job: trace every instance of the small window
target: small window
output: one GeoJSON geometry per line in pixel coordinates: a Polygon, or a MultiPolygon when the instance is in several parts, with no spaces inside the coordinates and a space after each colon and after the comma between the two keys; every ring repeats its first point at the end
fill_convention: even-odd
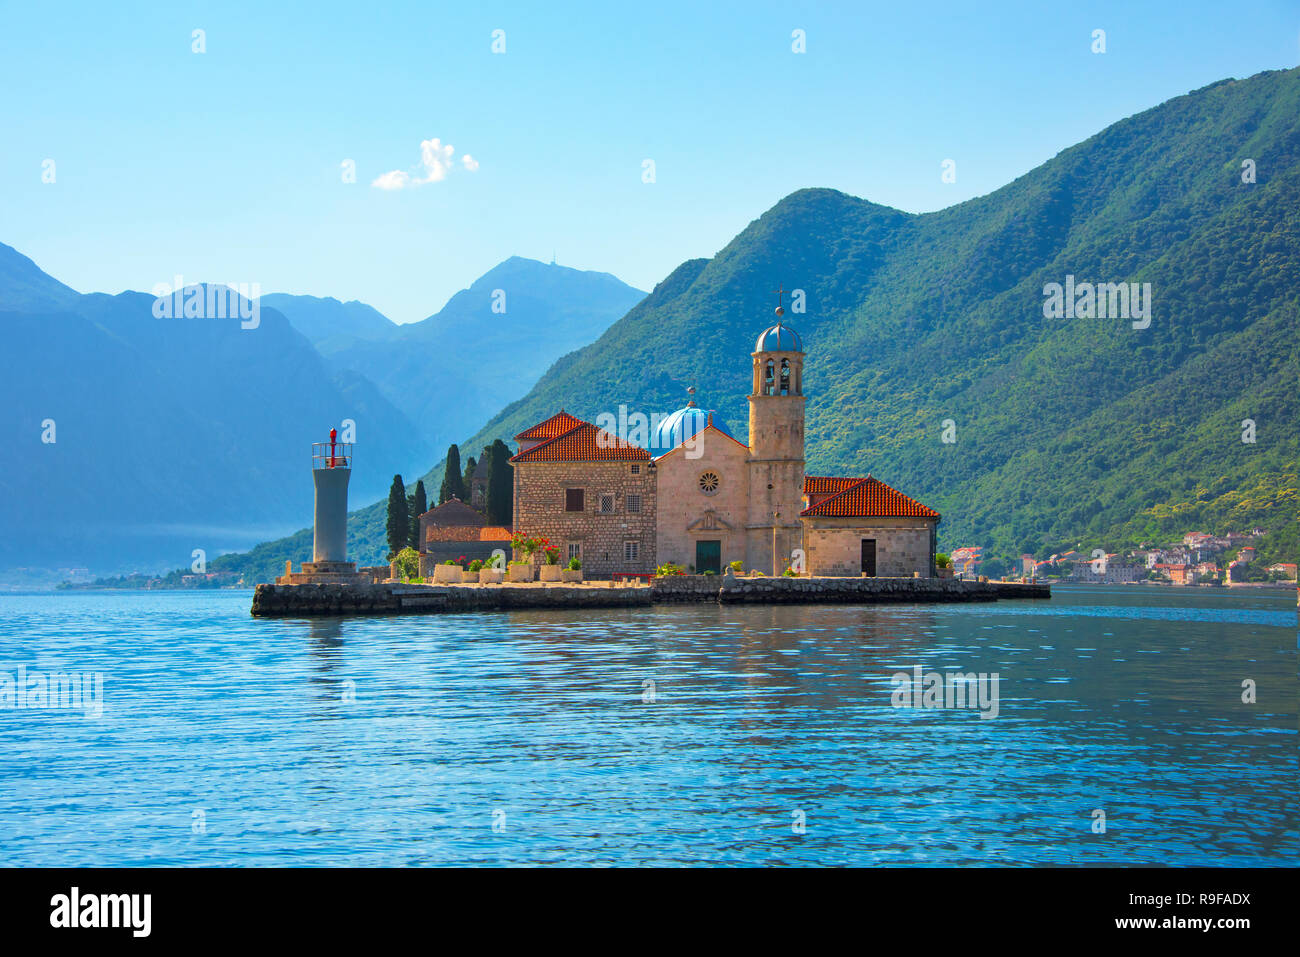
{"type": "Polygon", "coordinates": [[[641,471],[641,467],[640,464],[632,464],[630,468],[631,474],[635,475],[639,475],[641,471]]]}
{"type": "Polygon", "coordinates": [[[639,542],[635,541],[626,541],[624,544],[624,563],[634,563],[638,561],[639,557],[639,542]]]}
{"type": "Polygon", "coordinates": [[[706,495],[712,495],[716,493],[720,486],[720,478],[715,472],[707,471],[700,475],[698,483],[701,491],[706,495]]]}
{"type": "Polygon", "coordinates": [[[571,543],[567,545],[567,559],[581,559],[581,546],[577,543],[571,543]]]}
{"type": "Polygon", "coordinates": [[[626,505],[628,513],[641,513],[641,494],[628,494],[626,501],[626,505]]]}
{"type": "Polygon", "coordinates": [[[565,490],[565,510],[569,512],[583,512],[585,507],[584,489],[578,488],[570,488],[565,490]]]}
{"type": "Polygon", "coordinates": [[[612,514],[615,510],[615,497],[611,494],[601,494],[599,504],[599,511],[603,514],[612,514]]]}

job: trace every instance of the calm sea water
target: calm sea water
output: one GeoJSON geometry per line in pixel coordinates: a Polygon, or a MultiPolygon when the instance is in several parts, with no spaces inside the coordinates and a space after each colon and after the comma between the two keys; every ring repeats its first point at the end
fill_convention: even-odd
{"type": "Polygon", "coordinates": [[[960,606],[770,607],[673,606],[582,615],[558,612],[267,622],[248,617],[251,592],[0,595],[0,672],[103,672],[103,715],[64,710],[0,709],[0,841],[6,865],[609,865],[1294,864],[1297,860],[1297,628],[1294,594],[1059,587],[1051,601],[960,606]],[[974,710],[894,708],[892,674],[925,670],[999,673],[999,712],[991,721],[974,710]],[[1257,703],[1242,704],[1242,680],[1255,681],[1257,703]]]}

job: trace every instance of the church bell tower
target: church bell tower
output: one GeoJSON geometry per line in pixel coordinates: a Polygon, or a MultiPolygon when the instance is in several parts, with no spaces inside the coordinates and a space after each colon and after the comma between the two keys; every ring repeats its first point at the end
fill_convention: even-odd
{"type": "Polygon", "coordinates": [[[749,503],[747,521],[747,567],[778,575],[790,560],[792,550],[801,546],[801,527],[798,517],[802,504],[802,488],[805,468],[804,451],[805,402],[802,391],[803,351],[801,341],[795,330],[783,322],[782,288],[778,290],[777,323],[760,333],[752,354],[753,374],[749,405],[749,503]]]}

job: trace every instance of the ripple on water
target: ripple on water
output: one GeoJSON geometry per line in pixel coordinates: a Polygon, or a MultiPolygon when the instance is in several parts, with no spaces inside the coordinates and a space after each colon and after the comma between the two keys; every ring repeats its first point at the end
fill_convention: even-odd
{"type": "Polygon", "coordinates": [[[98,719],[67,711],[0,710],[0,838],[13,864],[412,864],[954,864],[1275,863],[1298,850],[1291,821],[1296,762],[1294,612],[1283,598],[1188,600],[1121,589],[1061,593],[1051,601],[962,606],[810,607],[677,606],[585,616],[551,612],[305,621],[251,620],[248,592],[0,596],[0,670],[102,671],[106,706],[98,719]],[[894,708],[895,674],[914,669],[999,674],[998,717],[982,720],[978,711],[894,708]],[[1241,702],[1241,677],[1256,681],[1258,704],[1241,702]],[[1097,809],[1107,816],[1106,834],[1091,832],[1097,809]]]}

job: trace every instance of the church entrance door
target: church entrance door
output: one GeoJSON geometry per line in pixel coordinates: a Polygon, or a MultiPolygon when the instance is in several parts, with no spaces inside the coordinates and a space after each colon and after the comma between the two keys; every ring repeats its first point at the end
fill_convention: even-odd
{"type": "Polygon", "coordinates": [[[707,570],[717,574],[721,574],[721,540],[698,540],[696,544],[695,569],[697,574],[704,574],[707,570]]]}
{"type": "Polygon", "coordinates": [[[861,539],[861,570],[863,575],[867,577],[876,577],[876,539],[861,539]]]}

